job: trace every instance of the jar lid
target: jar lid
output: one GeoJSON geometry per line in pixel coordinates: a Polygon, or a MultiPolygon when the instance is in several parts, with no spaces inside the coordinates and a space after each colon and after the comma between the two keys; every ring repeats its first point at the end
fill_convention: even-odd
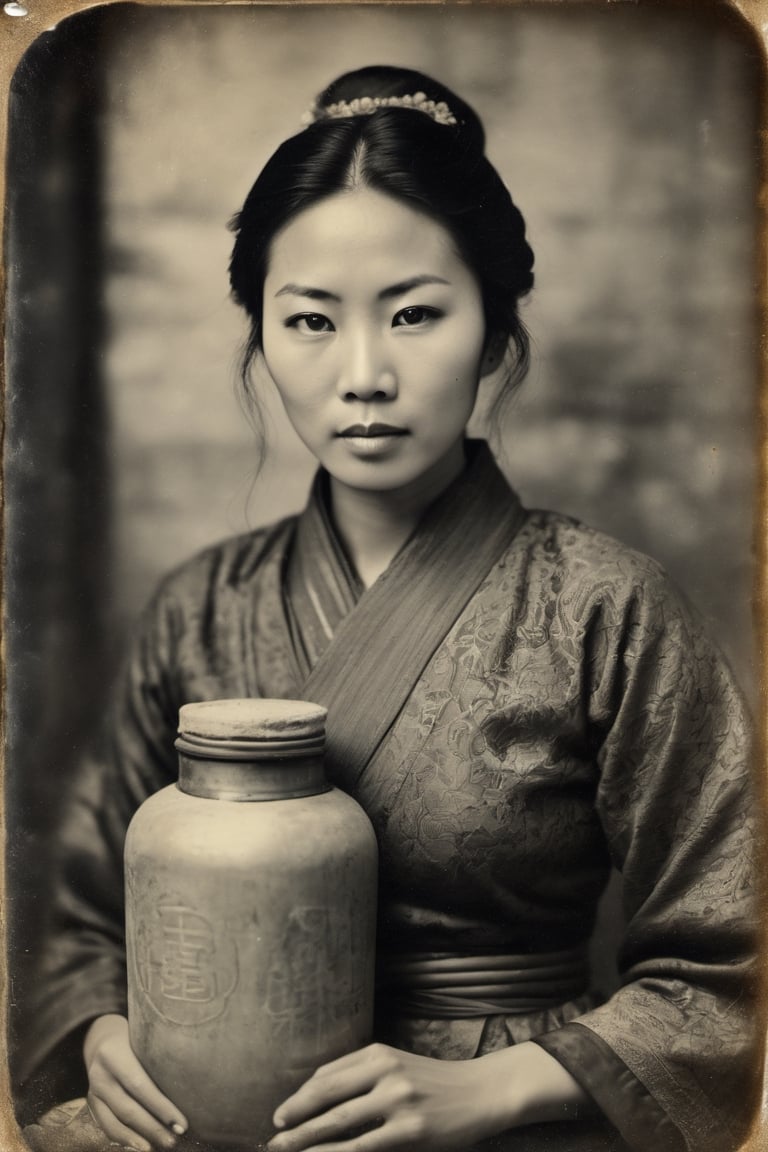
{"type": "Polygon", "coordinates": [[[179,716],[179,736],[186,737],[230,741],[265,742],[269,744],[324,739],[327,710],[320,705],[297,700],[245,698],[219,700],[191,703],[181,706],[179,716]]]}

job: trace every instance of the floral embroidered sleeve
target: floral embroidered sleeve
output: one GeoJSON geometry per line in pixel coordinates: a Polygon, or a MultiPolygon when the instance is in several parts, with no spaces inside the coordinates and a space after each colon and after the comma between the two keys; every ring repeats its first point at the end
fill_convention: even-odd
{"type": "Polygon", "coordinates": [[[597,808],[614,862],[622,873],[627,927],[620,954],[621,988],[606,1004],[538,1040],[586,1088],[633,1149],[686,1147],[691,1152],[721,1152],[739,1147],[754,1106],[744,1088],[757,1078],[759,1054],[754,1033],[755,896],[750,865],[755,838],[749,733],[743,703],[720,656],[706,640],[696,620],[649,563],[647,577],[621,605],[602,603],[591,621],[591,722],[600,736],[597,808]]]}

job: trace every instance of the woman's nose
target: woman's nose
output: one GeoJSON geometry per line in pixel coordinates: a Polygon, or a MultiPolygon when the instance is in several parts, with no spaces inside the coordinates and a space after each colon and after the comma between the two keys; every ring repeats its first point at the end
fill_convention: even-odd
{"type": "Polygon", "coordinates": [[[397,385],[396,374],[379,340],[369,333],[360,333],[348,342],[338,383],[338,390],[343,399],[368,401],[393,399],[397,393],[397,385]]]}

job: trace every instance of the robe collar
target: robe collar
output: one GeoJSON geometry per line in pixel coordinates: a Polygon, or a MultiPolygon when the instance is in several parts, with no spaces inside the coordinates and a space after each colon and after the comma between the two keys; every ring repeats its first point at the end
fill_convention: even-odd
{"type": "Polygon", "coordinates": [[[298,519],[285,584],[284,607],[304,698],[328,708],[327,763],[330,778],[351,791],[391,727],[431,658],[492,567],[513,540],[525,517],[524,509],[502,475],[485,441],[468,441],[468,466],[426,511],[419,524],[380,577],[367,589],[363,589],[334,531],[322,494],[325,481],[321,473],[316,479],[307,507],[298,519]],[[292,595],[309,573],[304,597],[292,595]]]}
{"type": "Polygon", "coordinates": [[[299,678],[304,682],[332,641],[341,623],[355,607],[365,592],[365,587],[348,558],[334,526],[330,512],[330,490],[328,473],[321,469],[315,477],[308,504],[298,520],[287,566],[285,588],[285,606],[289,621],[299,678]]]}

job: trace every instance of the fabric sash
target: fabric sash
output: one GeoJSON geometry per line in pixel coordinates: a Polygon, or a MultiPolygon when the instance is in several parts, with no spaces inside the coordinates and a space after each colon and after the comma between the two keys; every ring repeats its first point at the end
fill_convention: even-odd
{"type": "MultiPolygon", "coordinates": [[[[302,698],[324,705],[329,711],[326,761],[330,777],[348,789],[352,789],[395,720],[432,656],[487,574],[519,530],[526,514],[495,462],[487,445],[483,441],[469,443],[470,461],[466,470],[428,509],[417,528],[382,575],[361,594],[356,606],[343,617],[303,685],[302,698]]],[[[301,549],[311,541],[318,522],[316,511],[301,516],[293,547],[301,549]],[[307,533],[305,515],[315,522],[307,533]]],[[[317,558],[310,554],[300,560],[307,569],[317,558]]],[[[287,625],[291,627],[291,612],[286,606],[287,625]]],[[[310,506],[316,502],[316,488],[310,506]]]]}
{"type": "Polygon", "coordinates": [[[378,981],[380,991],[399,1013],[417,1017],[458,1019],[500,1014],[513,1015],[539,1011],[562,1004],[584,993],[589,985],[589,968],[586,947],[550,953],[515,955],[510,954],[470,955],[447,953],[432,953],[383,956],[380,961],[378,981]]]}

